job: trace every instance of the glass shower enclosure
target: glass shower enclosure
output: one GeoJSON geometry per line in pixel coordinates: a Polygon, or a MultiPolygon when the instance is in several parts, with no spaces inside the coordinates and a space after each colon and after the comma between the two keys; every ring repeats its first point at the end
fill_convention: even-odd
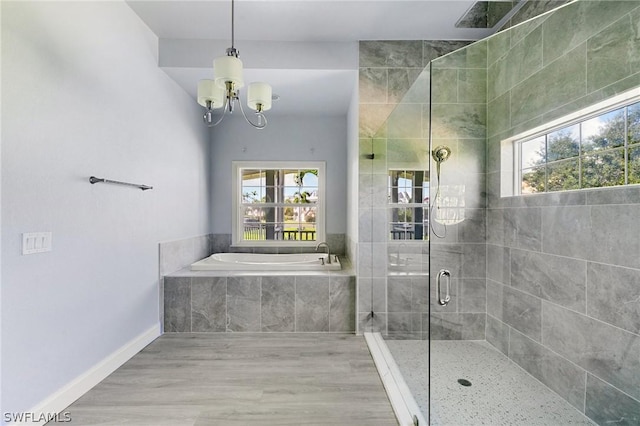
{"type": "MultiPolygon", "coordinates": [[[[574,194],[555,194],[535,198],[501,198],[501,167],[514,159],[502,158],[501,141],[612,95],[640,87],[640,70],[625,46],[639,46],[628,23],[638,23],[640,5],[637,1],[577,1],[432,60],[418,75],[374,136],[360,140],[360,179],[371,191],[360,199],[360,243],[358,281],[368,312],[360,308],[359,322],[361,331],[377,333],[392,357],[381,376],[397,367],[405,380],[396,387],[410,389],[412,401],[397,397],[410,411],[401,424],[568,424],[593,424],[585,415],[606,395],[596,374],[610,374],[609,390],[613,395],[618,355],[613,354],[610,361],[592,364],[579,353],[565,352],[561,339],[548,343],[541,338],[543,328],[552,336],[568,327],[563,318],[605,327],[575,308],[578,297],[552,283],[540,283],[567,296],[568,309],[536,287],[518,289],[510,284],[515,273],[544,275],[544,262],[556,259],[541,248],[540,205],[561,209],[581,198],[574,194]],[[597,62],[611,58],[599,44],[630,58],[624,74],[616,76],[608,72],[596,75],[604,83],[594,82],[597,62]],[[543,310],[559,317],[557,324],[542,316],[543,310]],[[568,32],[564,25],[570,20],[574,25],[568,32]]],[[[620,379],[620,402],[637,391],[637,363],[626,367],[635,379],[635,387],[620,379]]],[[[537,283],[537,276],[523,275],[518,279],[537,283]]],[[[578,343],[598,347],[586,337],[578,343]]],[[[603,415],[602,409],[589,417],[603,415]]]]}
{"type": "MultiPolygon", "coordinates": [[[[417,406],[414,422],[438,424],[449,419],[436,418],[438,411],[429,407],[440,404],[439,398],[451,399],[452,395],[446,389],[457,369],[448,363],[454,353],[467,353],[475,347],[459,347],[460,343],[484,340],[486,311],[486,224],[485,157],[486,133],[486,40],[453,52],[433,61],[423,70],[372,141],[374,161],[379,158],[380,163],[371,167],[377,182],[385,184],[386,200],[371,205],[371,214],[379,221],[370,231],[377,237],[371,248],[385,251],[385,273],[372,292],[372,305],[380,308],[380,319],[375,324],[400,370],[417,406]],[[440,361],[437,371],[433,367],[440,361]]],[[[457,380],[470,380],[457,376],[453,383],[461,387],[457,380]]]]}

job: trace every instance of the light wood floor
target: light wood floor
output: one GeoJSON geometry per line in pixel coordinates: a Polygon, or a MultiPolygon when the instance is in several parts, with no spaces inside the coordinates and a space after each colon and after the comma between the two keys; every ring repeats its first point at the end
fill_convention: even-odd
{"type": "Polygon", "coordinates": [[[164,334],[68,408],[74,425],[363,425],[398,425],[364,340],[361,336],[313,334],[164,334]]]}

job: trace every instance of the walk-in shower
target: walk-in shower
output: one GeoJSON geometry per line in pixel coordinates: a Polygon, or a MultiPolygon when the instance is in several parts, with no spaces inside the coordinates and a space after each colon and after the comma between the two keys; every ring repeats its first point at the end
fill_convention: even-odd
{"type": "MultiPolygon", "coordinates": [[[[385,362],[380,375],[386,380],[396,365],[404,381],[395,381],[396,389],[410,388],[412,398],[389,396],[405,408],[404,424],[468,425],[483,424],[604,424],[622,419],[627,424],[640,424],[640,372],[635,354],[640,350],[638,329],[629,326],[630,317],[639,322],[637,311],[625,314],[626,322],[598,313],[599,305],[609,303],[596,284],[607,275],[592,253],[577,246],[591,231],[589,221],[609,208],[601,204],[617,204],[622,192],[558,193],[528,197],[501,198],[500,187],[514,178],[506,172],[516,160],[505,157],[503,140],[571,112],[608,95],[640,86],[640,71],[631,56],[625,72],[616,77],[603,65],[611,61],[606,52],[617,51],[626,59],[629,43],[640,49],[629,22],[638,23],[640,3],[617,1],[578,1],[435,59],[419,74],[379,131],[360,148],[375,155],[360,159],[361,180],[369,191],[361,200],[358,286],[362,305],[359,331],[372,332],[394,360],[385,362]],[[566,31],[566,21],[571,20],[581,27],[566,31]],[[580,224],[573,236],[563,229],[580,224]]],[[[446,50],[446,42],[434,48],[426,41],[422,52],[446,50]]],[[[572,159],[560,158],[556,166],[567,166],[572,159]]],[[[626,266],[638,269],[638,263],[629,259],[626,266]]],[[[624,286],[612,280],[606,285],[624,286]]]]}

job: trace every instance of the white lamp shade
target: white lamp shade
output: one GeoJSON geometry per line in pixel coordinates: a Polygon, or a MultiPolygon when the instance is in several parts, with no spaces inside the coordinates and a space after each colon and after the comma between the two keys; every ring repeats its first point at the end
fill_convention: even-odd
{"type": "Polygon", "coordinates": [[[266,111],[270,109],[272,105],[272,88],[269,84],[262,82],[254,82],[249,84],[247,91],[247,104],[250,108],[254,110],[258,110],[258,104],[262,104],[262,110],[266,111]]]}
{"type": "Polygon", "coordinates": [[[213,64],[215,80],[217,86],[226,89],[226,82],[233,82],[236,90],[244,86],[242,72],[243,74],[243,65],[241,60],[233,56],[222,56],[214,59],[213,64]]]}
{"type": "Polygon", "coordinates": [[[207,101],[211,101],[211,108],[214,109],[220,108],[224,106],[225,95],[225,91],[217,86],[213,80],[209,80],[205,79],[198,82],[197,99],[198,103],[203,107],[207,107],[207,101]]]}

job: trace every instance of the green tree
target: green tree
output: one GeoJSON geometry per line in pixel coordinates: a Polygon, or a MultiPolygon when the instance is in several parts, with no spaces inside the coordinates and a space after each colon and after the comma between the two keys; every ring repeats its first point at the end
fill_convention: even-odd
{"type": "Polygon", "coordinates": [[[574,139],[572,130],[567,129],[563,129],[548,135],[546,147],[536,152],[536,160],[533,161],[533,168],[523,173],[523,193],[533,193],[551,191],[574,189],[579,188],[579,173],[577,165],[577,160],[571,159],[578,156],[580,147],[579,140],[574,139]],[[546,165],[548,160],[552,164],[546,165]]]}
{"type": "Polygon", "coordinates": [[[301,170],[295,175],[294,176],[294,181],[298,186],[302,186],[303,184],[303,180],[306,174],[309,173],[318,176],[318,170],[312,169],[308,170],[301,170]]]}
{"type": "MultiPolygon", "coordinates": [[[[627,154],[629,173],[629,183],[640,183],[640,103],[627,108],[628,118],[627,132],[625,135],[625,116],[622,109],[593,119],[595,124],[604,118],[604,122],[595,133],[583,137],[582,143],[572,136],[573,132],[566,128],[548,135],[546,150],[536,151],[537,157],[532,168],[523,171],[522,182],[522,193],[529,193],[621,185],[625,184],[625,138],[627,138],[630,148],[627,154]],[[583,155],[578,159],[580,151],[583,155]]],[[[583,132],[589,121],[585,121],[582,126],[583,132]]]]}
{"type": "Polygon", "coordinates": [[[307,191],[303,191],[299,190],[294,193],[294,203],[298,204],[301,203],[309,203],[308,197],[312,194],[307,191]]]}
{"type": "Polygon", "coordinates": [[[629,169],[628,176],[628,184],[640,184],[640,103],[636,103],[628,108],[629,124],[628,128],[629,132],[629,138],[628,165],[629,169]]]}
{"type": "Polygon", "coordinates": [[[259,202],[258,196],[258,192],[254,190],[255,191],[244,192],[242,196],[242,202],[245,203],[255,203],[259,202]]]}

